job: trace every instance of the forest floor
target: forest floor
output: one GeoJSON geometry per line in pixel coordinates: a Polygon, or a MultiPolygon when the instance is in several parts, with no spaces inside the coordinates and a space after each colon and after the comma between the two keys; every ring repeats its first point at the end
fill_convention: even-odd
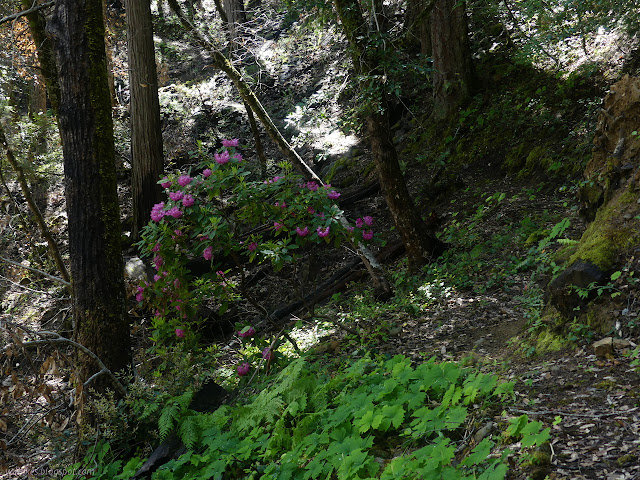
{"type": "MultiPolygon", "coordinates": [[[[496,372],[503,378],[516,381],[516,396],[505,415],[517,417],[523,413],[553,429],[548,460],[534,470],[513,466],[509,479],[640,479],[640,375],[623,349],[598,358],[591,343],[603,336],[583,329],[574,336],[554,337],[545,346],[531,319],[528,298],[541,299],[547,277],[533,277],[529,271],[512,267],[527,256],[526,238],[516,227],[529,217],[539,231],[550,228],[564,217],[572,220],[565,237],[578,240],[585,226],[578,217],[575,191],[535,175],[519,180],[497,168],[469,168],[460,172],[458,188],[442,195],[430,206],[441,220],[438,233],[455,237],[455,230],[465,231],[483,245],[493,238],[498,242],[490,252],[480,252],[478,258],[460,257],[458,272],[442,272],[442,284],[420,279],[406,300],[378,302],[367,296],[366,282],[350,285],[341,295],[319,307],[325,314],[344,315],[368,302],[371,316],[353,321],[365,332],[359,340],[338,329],[313,347],[346,357],[365,348],[387,355],[403,354],[418,362],[434,356],[442,360],[461,360],[487,372],[496,372]],[[466,288],[449,287],[445,281],[463,273],[471,279],[466,288]],[[482,284],[496,274],[496,268],[509,271],[485,289],[482,284]],[[486,199],[503,194],[505,198],[489,209],[486,199]],[[526,292],[541,292],[530,298],[526,292]]],[[[70,351],[45,347],[26,353],[14,347],[32,331],[59,330],[69,326],[69,299],[63,287],[33,272],[3,263],[0,281],[0,373],[0,479],[47,478],[29,474],[50,463],[56,456],[73,454],[74,411],[69,371],[70,351]]],[[[324,176],[337,172],[332,181],[346,195],[374,178],[365,144],[355,135],[344,135],[336,125],[347,75],[342,46],[333,50],[336,34],[320,29],[305,37],[306,55],[294,55],[301,39],[297,22],[279,42],[265,40],[256,51],[269,70],[256,86],[269,111],[305,157],[324,176]],[[277,63],[289,53],[287,65],[277,63]]],[[[161,57],[161,69],[169,78],[161,91],[167,151],[171,167],[183,168],[198,139],[210,148],[221,136],[251,138],[241,107],[217,73],[205,79],[202,73],[207,55],[191,49],[191,63],[171,69],[166,66],[176,59],[161,57]],[[190,79],[192,87],[179,83],[190,79]]],[[[51,270],[43,243],[29,226],[28,213],[14,182],[9,183],[13,197],[3,203],[0,220],[4,257],[24,265],[51,270]]],[[[41,196],[42,207],[65,253],[64,196],[59,176],[41,196]]],[[[351,206],[348,215],[373,214],[388,244],[396,240],[382,196],[378,193],[351,206]]],[[[410,187],[418,199],[432,170],[406,159],[410,187]]],[[[630,323],[640,312],[632,300],[628,305],[612,305],[601,314],[630,323]]],[[[235,365],[239,339],[231,334],[212,339],[224,353],[229,365],[235,365]]],[[[273,276],[262,295],[287,302],[279,289],[289,289],[282,276],[273,276]]],[[[323,250],[321,271],[328,275],[344,258],[344,253],[325,255],[323,250]]],[[[136,344],[146,344],[138,321],[149,313],[139,312],[131,294],[129,307],[135,316],[136,344]]],[[[400,285],[407,268],[400,260],[384,266],[400,285]]],[[[410,116],[405,116],[397,144],[410,137],[410,116]]],[[[637,329],[626,329],[624,336],[633,348],[640,340],[637,329]]],[[[119,139],[126,139],[126,113],[116,122],[119,139]]],[[[267,156],[278,159],[276,149],[267,142],[267,156]]],[[[128,198],[125,174],[120,189],[122,199],[128,198]]],[[[118,153],[126,160],[128,153],[124,148],[118,153]]],[[[250,148],[245,158],[256,159],[250,148]]],[[[443,269],[456,266],[445,262],[443,269]]]]}

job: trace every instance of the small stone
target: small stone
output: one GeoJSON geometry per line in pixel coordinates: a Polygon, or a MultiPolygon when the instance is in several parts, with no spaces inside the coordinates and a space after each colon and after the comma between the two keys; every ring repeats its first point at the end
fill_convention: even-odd
{"type": "Polygon", "coordinates": [[[596,356],[601,357],[605,357],[613,354],[613,337],[606,337],[594,343],[593,346],[596,356]]]}
{"type": "Polygon", "coordinates": [[[613,339],[613,348],[616,350],[623,350],[631,347],[631,343],[627,340],[623,339],[613,339]]]}

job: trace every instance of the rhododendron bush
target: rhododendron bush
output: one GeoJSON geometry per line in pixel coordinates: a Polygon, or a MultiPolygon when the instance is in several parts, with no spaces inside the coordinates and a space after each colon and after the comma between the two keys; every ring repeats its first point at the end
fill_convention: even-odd
{"type": "Polygon", "coordinates": [[[159,181],[168,197],[153,207],[149,224],[144,228],[139,246],[142,254],[151,258],[156,271],[154,278],[139,289],[137,299],[149,302],[156,310],[154,339],[174,337],[177,328],[189,335],[188,323],[196,321],[197,308],[204,299],[214,299],[219,305],[220,313],[224,313],[229,302],[238,299],[240,295],[230,264],[238,266],[246,262],[270,262],[276,270],[295,259],[299,248],[309,243],[325,243],[337,246],[346,241],[355,244],[373,239],[373,217],[358,218],[351,226],[338,221],[342,213],[336,202],[341,195],[335,188],[304,179],[293,173],[288,163],[279,164],[282,174],[265,180],[256,178],[237,149],[238,139],[222,141],[223,147],[210,159],[203,162],[195,169],[166,176],[159,181]],[[199,257],[212,265],[209,272],[196,278],[188,268],[189,261],[199,257]]]}

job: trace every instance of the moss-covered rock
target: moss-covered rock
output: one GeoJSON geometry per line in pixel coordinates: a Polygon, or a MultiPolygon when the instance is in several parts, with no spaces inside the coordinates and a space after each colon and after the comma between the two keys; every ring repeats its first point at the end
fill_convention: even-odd
{"type": "Polygon", "coordinates": [[[572,264],[580,260],[591,262],[605,272],[612,269],[619,254],[640,244],[640,220],[636,217],[640,216],[639,192],[635,184],[631,183],[625,189],[619,190],[609,202],[598,210],[595,220],[588,227],[581,239],[576,251],[570,258],[569,263],[572,264]]]}

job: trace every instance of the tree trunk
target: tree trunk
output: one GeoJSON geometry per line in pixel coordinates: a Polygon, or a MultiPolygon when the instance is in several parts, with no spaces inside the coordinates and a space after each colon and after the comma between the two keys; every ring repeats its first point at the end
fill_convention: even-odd
{"type": "Polygon", "coordinates": [[[231,41],[232,43],[238,35],[238,25],[246,22],[246,15],[243,0],[224,0],[224,10],[226,15],[231,41]]]}
{"type": "Polygon", "coordinates": [[[468,41],[467,22],[465,3],[457,0],[436,0],[431,15],[432,54],[434,71],[433,87],[434,91],[434,108],[432,116],[433,120],[441,120],[446,118],[457,110],[460,105],[470,96],[473,80],[473,68],[468,41]]]}
{"type": "Polygon", "coordinates": [[[437,257],[445,251],[445,244],[433,236],[428,230],[407,188],[406,183],[399,164],[395,147],[392,141],[388,115],[388,109],[385,105],[382,113],[373,113],[367,116],[367,130],[371,146],[373,159],[377,170],[381,185],[383,185],[385,198],[393,218],[396,227],[402,239],[409,260],[410,268],[415,271],[426,264],[431,259],[437,257]]]}
{"type": "MultiPolygon", "coordinates": [[[[29,25],[29,30],[36,46],[37,54],[40,65],[40,70],[44,79],[49,101],[54,114],[58,113],[59,97],[58,75],[54,49],[51,40],[47,37],[45,32],[46,22],[42,11],[37,11],[26,15],[29,25]]],[[[21,0],[21,4],[23,8],[28,9],[33,6],[32,0],[21,0]]]]}
{"type": "Polygon", "coordinates": [[[409,51],[413,51],[421,53],[424,57],[430,57],[432,53],[430,18],[430,13],[433,6],[433,0],[408,0],[405,15],[404,28],[405,30],[404,35],[408,38],[404,43],[409,51]]]}
{"type": "MultiPolygon", "coordinates": [[[[366,106],[366,123],[373,157],[381,184],[396,227],[406,248],[410,269],[414,271],[427,263],[429,259],[439,255],[444,251],[444,244],[430,233],[414,204],[401,171],[396,150],[393,144],[388,115],[388,106],[385,91],[380,91],[377,96],[372,96],[371,104],[366,106]]],[[[334,0],[339,18],[349,42],[355,70],[363,78],[375,79],[385,73],[381,63],[385,57],[385,52],[373,47],[374,42],[365,43],[366,24],[358,3],[354,0],[334,0]]],[[[378,87],[371,82],[368,87],[375,92],[378,87]]]]}
{"type": "Polygon", "coordinates": [[[157,183],[163,171],[164,163],[156,65],[154,49],[152,19],[149,0],[127,0],[126,7],[127,37],[129,68],[129,79],[131,98],[130,109],[131,117],[132,191],[133,202],[132,237],[137,242],[142,227],[148,223],[152,207],[161,201],[162,187],[157,183]]]}
{"type": "MultiPolygon", "coordinates": [[[[73,297],[74,338],[96,354],[112,372],[124,371],[130,365],[130,331],[125,310],[125,296],[123,276],[123,262],[120,244],[121,235],[114,155],[113,128],[105,49],[102,0],[58,0],[51,26],[57,57],[60,91],[59,125],[63,148],[66,204],[68,220],[70,261],[73,297]]],[[[77,379],[83,383],[96,373],[96,364],[85,354],[79,354],[77,365],[77,379]]],[[[101,378],[93,385],[103,391],[108,383],[101,378]]]]}

